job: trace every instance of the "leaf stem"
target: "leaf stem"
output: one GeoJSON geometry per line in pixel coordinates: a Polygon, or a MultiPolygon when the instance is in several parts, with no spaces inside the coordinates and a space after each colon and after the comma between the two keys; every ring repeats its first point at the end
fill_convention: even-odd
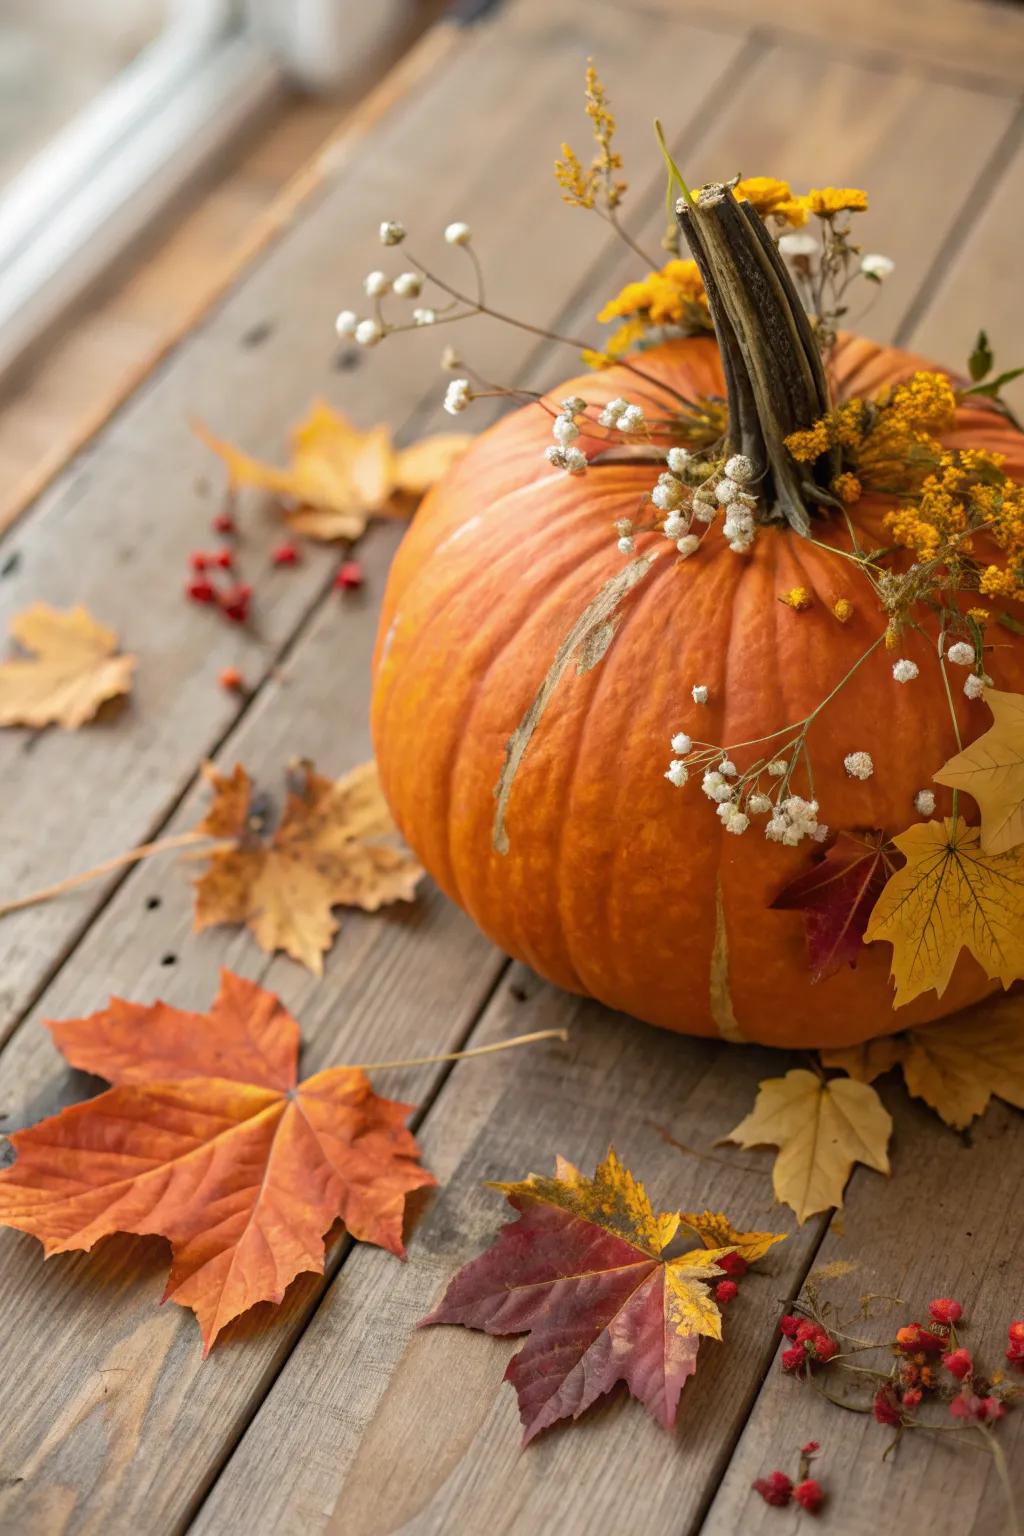
{"type": "Polygon", "coordinates": [[[413,1058],[385,1060],[352,1064],[352,1069],[367,1072],[452,1062],[499,1052],[546,1040],[559,1040],[564,1042],[569,1039],[569,1029],[549,1029],[524,1034],[507,1040],[465,1050],[413,1058]]]}
{"type": "Polygon", "coordinates": [[[236,846],[235,840],[211,841],[207,834],[195,831],[170,836],[132,848],[86,871],[67,878],[30,894],[14,898],[0,905],[0,918],[41,903],[79,887],[116,870],[136,863],[155,855],[201,844],[206,844],[202,851],[209,854],[230,850],[236,846]]]}

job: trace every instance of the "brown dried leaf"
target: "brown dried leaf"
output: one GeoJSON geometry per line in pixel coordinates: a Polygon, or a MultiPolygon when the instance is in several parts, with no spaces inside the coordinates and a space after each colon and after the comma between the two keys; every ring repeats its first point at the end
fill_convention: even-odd
{"type": "Polygon", "coordinates": [[[265,951],[283,950],[318,975],[338,927],[331,908],[343,905],[374,911],[394,901],[410,901],[423,871],[407,852],[385,841],[395,830],[382,795],[375,764],[370,761],[335,782],[318,775],[311,763],[298,763],[289,773],[289,795],[279,823],[271,828],[271,808],[240,765],[226,778],[209,765],[203,770],[216,795],[209,811],[196,830],[213,838],[233,840],[235,846],[212,853],[209,868],[196,884],[195,930],[221,923],[245,923],[265,951]]]}
{"type": "Polygon", "coordinates": [[[54,724],[73,731],[91,719],[105,700],[129,692],[136,661],[133,655],[117,655],[118,638],[115,632],[99,624],[82,605],[63,612],[39,602],[13,618],[9,629],[14,639],[33,656],[0,663],[0,726],[22,725],[38,728],[54,724]]]}

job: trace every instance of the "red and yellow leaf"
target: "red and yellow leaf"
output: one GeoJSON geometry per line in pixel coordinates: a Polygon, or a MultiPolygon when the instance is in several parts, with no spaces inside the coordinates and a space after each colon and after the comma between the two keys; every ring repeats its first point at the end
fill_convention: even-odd
{"type": "Polygon", "coordinates": [[[803,911],[811,981],[816,983],[839,971],[845,963],[855,967],[862,950],[865,930],[878,897],[896,866],[883,833],[874,833],[863,836],[842,832],[821,861],[789,882],[771,904],[773,909],[803,911]]]}
{"type": "Polygon", "coordinates": [[[227,1323],[260,1301],[280,1302],[290,1282],[302,1272],[324,1272],[324,1235],[339,1218],[353,1237],[403,1255],[402,1228],[407,1194],[437,1181],[418,1164],[418,1145],[404,1125],[410,1106],[376,1096],[362,1070],[339,1066],[297,1083],[300,1028],[273,994],[225,970],[220,991],[207,1015],[188,1012],[160,1002],[145,1006],[114,998],[108,1008],[88,1017],[49,1024],[57,1045],[73,1067],[108,1078],[113,1088],[10,1138],[17,1155],[14,1165],[0,1173],[0,1224],[27,1232],[42,1241],[46,1255],[88,1249],[110,1233],[157,1234],[170,1240],[172,1261],[165,1297],[196,1312],[207,1352],[227,1323]]]}
{"type": "Polygon", "coordinates": [[[722,1248],[706,1247],[704,1236],[692,1250],[667,1261],[662,1255],[682,1225],[733,1232],[725,1216],[682,1217],[677,1213],[655,1214],[644,1189],[611,1151],[591,1179],[559,1157],[554,1178],[532,1175],[522,1182],[495,1184],[521,1215],[502,1230],[492,1247],[454,1276],[440,1304],[420,1325],[453,1323],[500,1335],[528,1333],[527,1342],[510,1363],[505,1376],[516,1389],[526,1443],[560,1418],[577,1417],[621,1380],[667,1430],[674,1425],[682,1387],[695,1369],[700,1336],[721,1339],[721,1315],[706,1281],[724,1273],[717,1261],[752,1239],[762,1252],[780,1237],[770,1234],[738,1234],[722,1248]]]}

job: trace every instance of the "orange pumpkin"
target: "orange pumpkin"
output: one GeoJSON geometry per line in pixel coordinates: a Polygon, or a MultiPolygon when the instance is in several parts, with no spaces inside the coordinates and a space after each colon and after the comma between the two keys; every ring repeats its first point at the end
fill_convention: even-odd
{"type": "MultiPolygon", "coordinates": [[[[855,567],[781,525],[762,527],[750,555],[736,556],[721,538],[705,540],[698,558],[680,561],[663,535],[637,535],[637,554],[658,554],[649,576],[620,602],[613,639],[597,665],[565,668],[519,766],[507,804],[507,853],[494,847],[495,793],[508,741],[528,710],[572,624],[625,561],[615,546],[612,523],[635,512],[653,478],[650,464],[608,464],[573,478],[545,463],[551,417],[528,405],[486,433],[424,503],[394,562],[384,601],[375,664],[373,731],[384,791],[404,836],[439,884],[497,945],[559,985],[671,1030],[786,1046],[844,1045],[944,1016],[995,989],[973,958],[963,952],[947,990],[893,1011],[888,944],[865,945],[859,963],[811,986],[801,913],[769,909],[782,886],[812,863],[813,851],[766,842],[756,826],[740,838],[725,835],[698,783],[678,790],[663,777],[673,732],[724,744],[751,742],[807,716],[880,633],[878,602],[855,567]],[[777,599],[796,585],[809,590],[812,606],[797,613],[777,599]],[[853,604],[853,617],[841,624],[831,611],[841,597],[853,604]],[[695,683],[710,689],[703,708],[690,698],[695,683]]],[[[877,828],[896,835],[915,819],[914,796],[956,748],[933,641],[907,631],[896,654],[918,661],[921,674],[910,687],[893,683],[893,654],[879,647],[813,724],[808,738],[821,817],[834,828],[877,828]],[[870,751],[876,772],[865,782],[847,776],[844,755],[870,751]]],[[[846,337],[833,357],[833,397],[873,394],[926,364],[899,351],[846,337]]],[[[643,353],[644,372],[690,396],[724,393],[717,345],[711,338],[692,338],[643,353]]],[[[1004,452],[1015,479],[1024,474],[1024,438],[989,410],[964,406],[948,443],[1004,452]]],[[[561,385],[550,400],[579,393],[595,404],[638,393],[635,377],[615,368],[561,385]]],[[[850,511],[866,549],[883,543],[884,500],[868,497],[850,511]]],[[[1010,643],[992,661],[998,687],[1024,691],[1024,646],[1010,643]]],[[[960,698],[956,707],[965,742],[989,727],[986,707],[960,698]]],[[[814,528],[822,543],[842,542],[841,524],[822,518],[814,528]]],[[[938,813],[950,814],[950,795],[937,790],[938,813]]],[[[591,455],[604,445],[580,440],[591,455]]]]}

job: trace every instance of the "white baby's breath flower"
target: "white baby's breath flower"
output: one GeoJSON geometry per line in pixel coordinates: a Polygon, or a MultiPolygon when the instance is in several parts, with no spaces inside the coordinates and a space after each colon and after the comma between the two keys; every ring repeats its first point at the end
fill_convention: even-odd
{"type": "Polygon", "coordinates": [[[627,517],[622,517],[614,521],[613,526],[618,534],[623,535],[630,533],[633,529],[633,520],[627,517]]]}
{"type": "Polygon", "coordinates": [[[456,221],[447,225],[444,232],[444,239],[450,245],[467,245],[473,236],[470,227],[466,222],[456,221]]]}
{"type": "Polygon", "coordinates": [[[695,534],[687,534],[677,540],[676,544],[676,548],[679,554],[683,558],[688,558],[695,554],[700,546],[700,540],[695,534]]]}
{"type": "Polygon", "coordinates": [[[449,345],[444,348],[441,356],[440,363],[442,370],[449,371],[453,371],[463,366],[462,361],[456,349],[449,345]]]}
{"type": "Polygon", "coordinates": [[[740,835],[747,831],[750,823],[748,816],[734,806],[731,806],[732,814],[724,819],[725,830],[730,833],[740,835]]]}
{"type": "Polygon", "coordinates": [[[670,764],[665,776],[675,787],[682,787],[687,781],[689,774],[686,764],[678,759],[673,759],[670,764]]]}
{"type": "Polygon", "coordinates": [[[575,475],[584,473],[587,467],[587,460],[585,455],[578,449],[574,447],[564,448],[553,444],[545,449],[545,457],[553,466],[575,475]]]}
{"type": "Polygon", "coordinates": [[[783,760],[773,760],[768,763],[766,767],[767,773],[773,777],[780,777],[784,776],[787,770],[787,763],[783,760]]]}
{"type": "Polygon", "coordinates": [[[381,325],[375,319],[365,319],[357,324],[354,333],[354,338],[359,345],[365,347],[371,347],[377,345],[382,338],[383,332],[381,325]]]}
{"type": "Polygon", "coordinates": [[[615,397],[602,408],[598,418],[599,424],[606,427],[614,427],[619,417],[628,407],[628,403],[624,398],[615,397]]]}
{"type": "Polygon", "coordinates": [[[758,792],[750,795],[747,801],[747,808],[750,813],[759,815],[769,813],[773,808],[773,803],[768,795],[758,792]]]}
{"type": "Polygon", "coordinates": [[[915,794],[914,802],[915,808],[921,816],[930,817],[934,812],[936,804],[936,797],[934,792],[929,789],[922,789],[915,794]]]}
{"type": "Polygon", "coordinates": [[[695,496],[693,504],[693,516],[695,520],[704,524],[710,524],[715,518],[717,514],[717,509],[715,505],[700,501],[695,496]]]}
{"type": "Polygon", "coordinates": [[[582,398],[578,396],[574,396],[564,399],[561,403],[561,408],[562,412],[570,416],[581,414],[586,410],[586,401],[582,398]]]}
{"type": "Polygon", "coordinates": [[[765,828],[765,837],[769,840],[776,842],[781,842],[790,827],[786,817],[778,814],[770,819],[765,828]]]}
{"type": "Polygon", "coordinates": [[[555,417],[552,426],[552,434],[556,441],[566,448],[579,437],[580,433],[571,416],[563,414],[555,417]]]}
{"type": "Polygon", "coordinates": [[[469,379],[459,378],[453,380],[448,384],[444,400],[444,408],[446,412],[455,415],[459,414],[467,408],[473,397],[469,379]]]}
{"type": "Polygon", "coordinates": [[[680,447],[674,447],[667,453],[667,462],[669,470],[674,474],[683,474],[691,457],[689,451],[680,447]]]}
{"type": "Polygon", "coordinates": [[[677,512],[673,512],[666,518],[663,528],[664,535],[674,542],[685,535],[687,527],[686,520],[677,512]]]}
{"type": "Polygon", "coordinates": [[[381,271],[372,271],[365,276],[363,286],[366,294],[371,297],[380,297],[385,295],[390,291],[391,283],[387,276],[381,271]]]}
{"type": "Polygon", "coordinates": [[[664,511],[669,511],[679,508],[684,498],[684,488],[680,481],[670,474],[662,475],[651,492],[651,499],[655,506],[664,511]]]}
{"type": "Polygon", "coordinates": [[[972,674],[965,680],[963,692],[969,700],[976,700],[982,697],[986,687],[991,686],[993,680],[986,674],[972,674]]]}
{"type": "Polygon", "coordinates": [[[670,744],[673,752],[680,756],[685,756],[689,754],[692,749],[692,741],[689,735],[684,732],[679,732],[672,736],[670,744]]]}
{"type": "Polygon", "coordinates": [[[919,673],[919,666],[913,661],[906,658],[900,658],[893,664],[892,671],[893,678],[899,683],[906,683],[918,677],[919,673]]]}
{"type": "Polygon", "coordinates": [[[727,461],[724,467],[724,473],[727,478],[739,483],[744,484],[754,477],[754,465],[747,455],[735,454],[727,461]]]}
{"type": "Polygon", "coordinates": [[[804,232],[794,232],[781,235],[777,242],[778,248],[783,255],[789,258],[800,257],[810,257],[816,255],[819,250],[819,242],[814,236],[804,232]]]}
{"type": "Polygon", "coordinates": [[[619,417],[615,424],[620,432],[627,434],[635,434],[643,430],[645,426],[645,419],[643,410],[639,405],[631,404],[626,407],[619,417]]]}
{"type": "Polygon", "coordinates": [[[894,270],[895,264],[891,258],[878,253],[868,253],[861,258],[860,271],[866,276],[879,282],[883,281],[891,275],[894,270]]]}
{"type": "Polygon", "coordinates": [[[707,685],[699,684],[692,687],[692,696],[695,703],[702,704],[707,704],[709,697],[709,689],[707,685]]]}
{"type": "Polygon", "coordinates": [[[946,653],[947,660],[957,665],[964,666],[973,666],[975,662],[975,647],[967,642],[959,641],[951,644],[946,653]]]}
{"type": "Polygon", "coordinates": [[[741,491],[741,486],[731,479],[727,477],[719,481],[715,488],[715,494],[717,501],[721,504],[726,505],[735,499],[741,491]]]}
{"type": "Polygon", "coordinates": [[[719,765],[718,771],[725,777],[736,777],[738,772],[735,764],[729,758],[723,758],[719,765]]]}
{"type": "Polygon", "coordinates": [[[386,246],[394,246],[401,243],[406,238],[406,230],[400,222],[393,220],[388,220],[381,223],[379,227],[379,234],[380,242],[386,246]]]}
{"type": "Polygon", "coordinates": [[[403,272],[395,278],[392,287],[395,294],[399,297],[407,299],[418,297],[422,290],[423,280],[419,274],[412,272],[403,272]]]}
{"type": "Polygon", "coordinates": [[[811,834],[812,838],[815,842],[822,843],[826,840],[829,834],[829,828],[827,824],[819,823],[811,834]]]}
{"type": "Polygon", "coordinates": [[[433,325],[436,321],[436,312],[433,308],[427,307],[417,308],[413,311],[413,321],[416,326],[422,326],[433,325]]]}
{"type": "Polygon", "coordinates": [[[635,540],[630,534],[619,538],[617,542],[617,547],[620,553],[625,554],[631,554],[635,552],[635,540]]]}
{"type": "Polygon", "coordinates": [[[354,336],[358,323],[358,317],[355,312],[348,308],[339,312],[335,320],[335,330],[339,338],[348,338],[354,336]]]}
{"type": "Polygon", "coordinates": [[[872,757],[868,752],[860,750],[845,755],[844,766],[848,775],[859,780],[865,780],[872,776],[874,769],[872,757]]]}

